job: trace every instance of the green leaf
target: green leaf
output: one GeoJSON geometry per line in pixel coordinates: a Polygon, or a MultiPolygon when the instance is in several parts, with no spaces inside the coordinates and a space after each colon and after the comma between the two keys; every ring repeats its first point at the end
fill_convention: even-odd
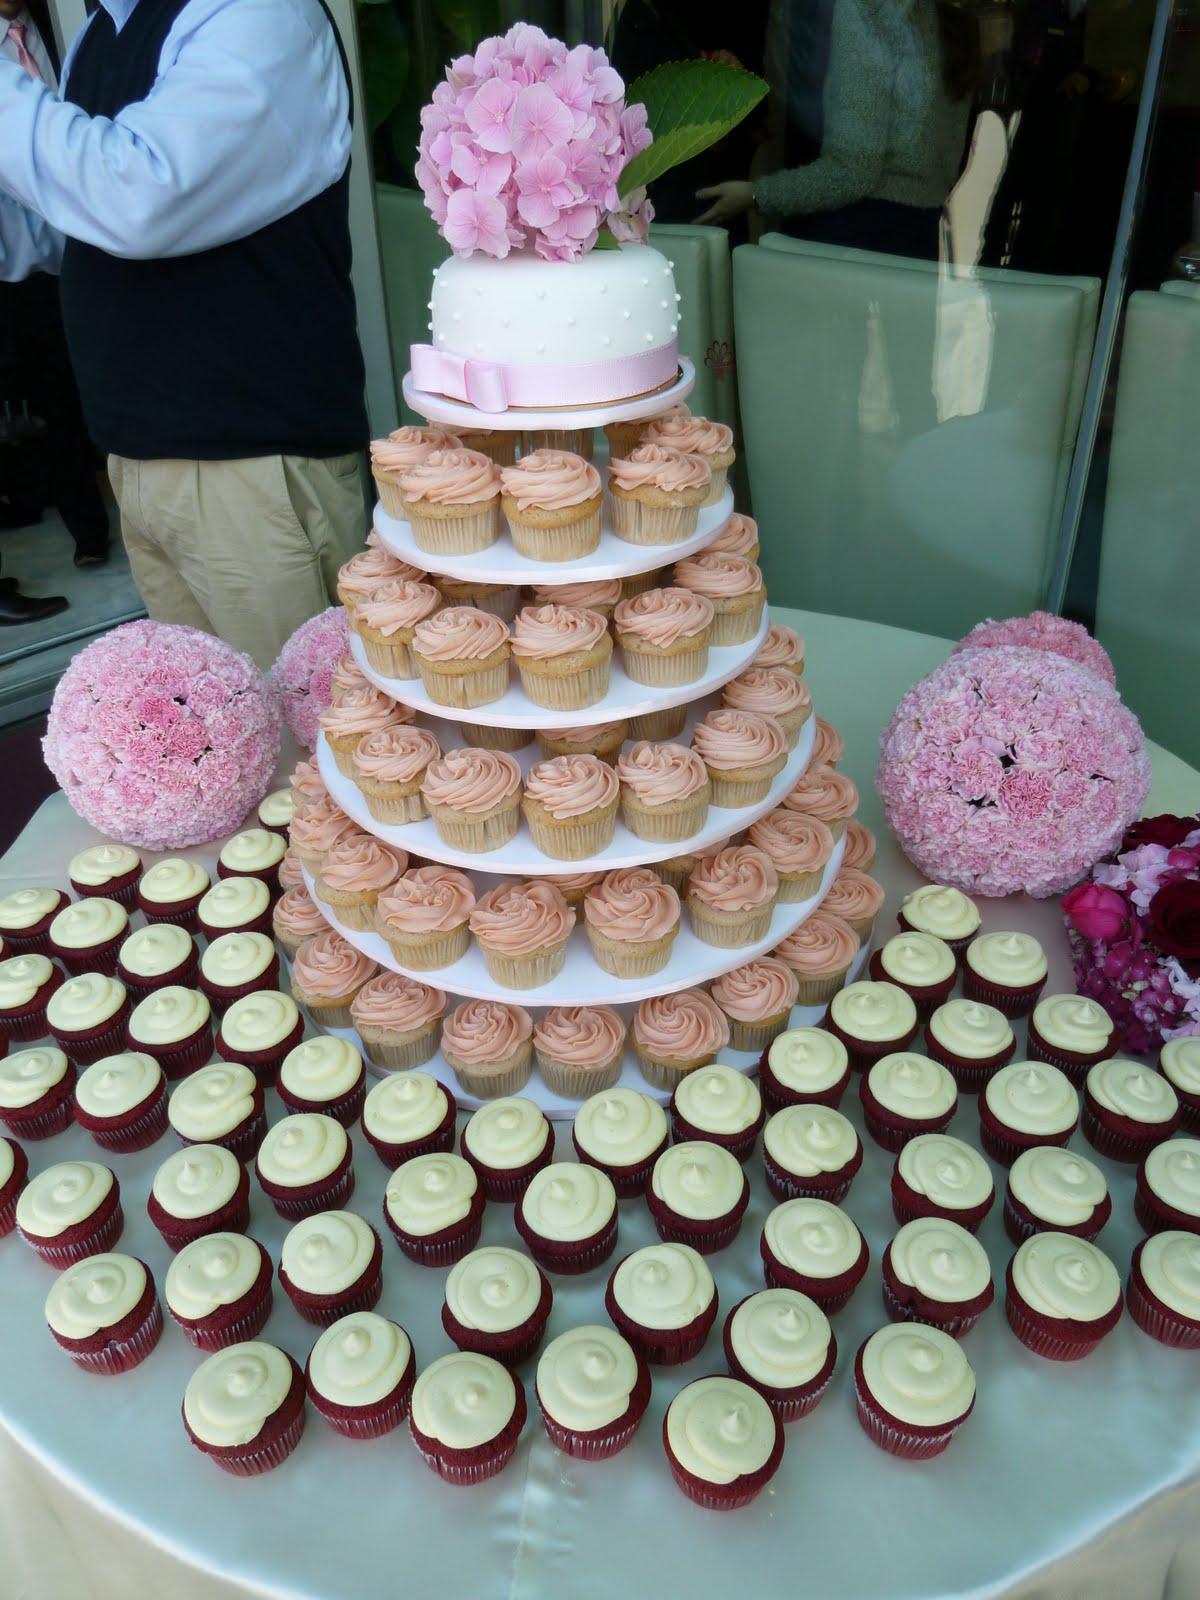
{"type": "Polygon", "coordinates": [[[627,104],[644,102],[654,142],[625,167],[618,184],[622,196],[661,177],[667,170],[691,159],[729,133],[766,96],[769,86],[763,78],[742,68],[722,62],[696,60],[667,62],[640,77],[627,88],[627,104]]]}
{"type": "Polygon", "coordinates": [[[617,240],[606,226],[601,226],[598,232],[596,244],[592,247],[596,250],[613,250],[621,248],[617,240]]]}

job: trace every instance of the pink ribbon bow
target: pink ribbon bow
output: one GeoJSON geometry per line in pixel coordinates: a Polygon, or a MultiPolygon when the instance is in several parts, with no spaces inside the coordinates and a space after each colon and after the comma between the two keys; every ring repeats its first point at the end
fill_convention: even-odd
{"type": "Polygon", "coordinates": [[[496,413],[508,410],[509,401],[504,370],[495,364],[466,358],[438,350],[426,344],[411,346],[412,381],[418,389],[447,396],[468,403],[481,412],[496,413]]]}

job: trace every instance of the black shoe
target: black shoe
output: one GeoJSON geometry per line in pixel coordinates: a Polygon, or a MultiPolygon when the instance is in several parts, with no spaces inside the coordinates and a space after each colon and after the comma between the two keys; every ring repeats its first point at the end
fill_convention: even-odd
{"type": "Polygon", "coordinates": [[[12,626],[45,619],[65,611],[68,607],[68,600],[63,596],[33,597],[21,594],[14,579],[0,579],[0,626],[12,626]]]}

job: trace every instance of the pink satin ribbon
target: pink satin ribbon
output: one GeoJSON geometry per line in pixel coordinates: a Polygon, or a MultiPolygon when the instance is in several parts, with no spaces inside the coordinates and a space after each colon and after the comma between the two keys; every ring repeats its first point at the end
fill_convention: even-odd
{"type": "Polygon", "coordinates": [[[600,362],[526,366],[469,359],[426,345],[411,346],[411,380],[417,389],[463,401],[482,412],[499,413],[511,407],[534,408],[605,403],[648,392],[674,379],[678,370],[677,342],[673,341],[644,352],[600,362]]]}

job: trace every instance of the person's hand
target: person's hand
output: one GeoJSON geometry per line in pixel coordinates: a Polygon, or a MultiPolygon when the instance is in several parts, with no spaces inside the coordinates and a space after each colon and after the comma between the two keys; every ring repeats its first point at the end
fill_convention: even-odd
{"type": "Polygon", "coordinates": [[[751,209],[754,203],[753,188],[751,182],[740,180],[733,180],[697,190],[696,195],[697,200],[709,200],[713,202],[708,209],[694,219],[694,224],[723,223],[751,209]]]}

